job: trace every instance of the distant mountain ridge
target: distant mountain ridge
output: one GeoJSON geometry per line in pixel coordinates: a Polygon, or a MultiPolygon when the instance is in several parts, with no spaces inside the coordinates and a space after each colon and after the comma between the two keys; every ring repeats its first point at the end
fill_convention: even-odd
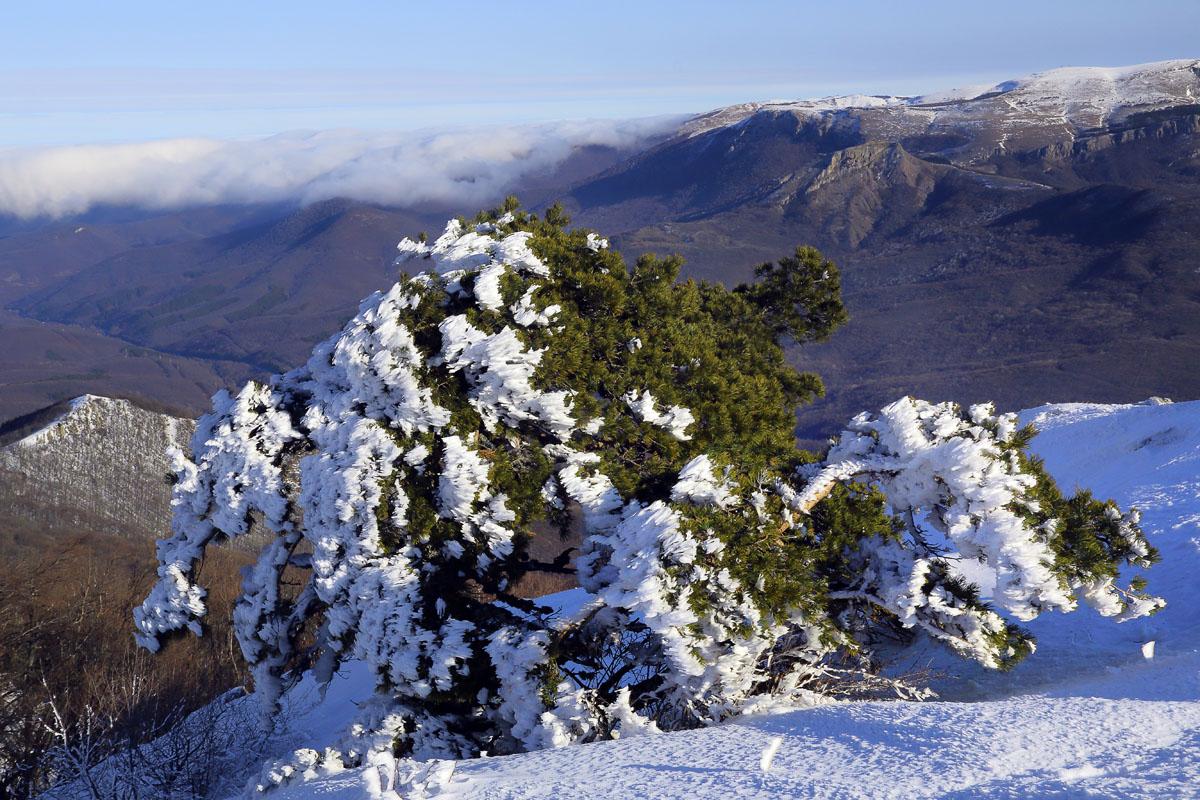
{"type": "MultiPolygon", "coordinates": [[[[816,440],[849,416],[905,394],[966,401],[994,398],[1006,409],[1073,400],[1125,402],[1156,394],[1185,399],[1200,395],[1200,125],[1200,60],[1180,60],[1131,67],[1058,69],[990,86],[905,98],[864,96],[742,104],[696,116],[662,142],[622,160],[614,153],[581,154],[558,174],[539,175],[529,203],[562,199],[575,223],[600,230],[631,260],[644,251],[679,252],[689,261],[684,275],[732,284],[751,279],[754,266],[811,243],[840,264],[851,321],[831,342],[792,354],[795,365],[823,375],[830,396],[802,413],[801,432],[816,440]]],[[[0,386],[0,418],[29,410],[31,397],[54,398],[119,383],[121,375],[197,412],[213,389],[298,364],[316,342],[335,332],[365,294],[390,282],[395,242],[404,236],[440,230],[443,213],[428,209],[386,209],[339,199],[245,226],[215,217],[189,227],[186,213],[158,229],[160,242],[123,246],[120,226],[105,232],[92,260],[69,237],[87,234],[34,232],[1,242],[0,298],[22,318],[0,321],[17,345],[9,386],[0,386]],[[53,346],[42,323],[91,336],[76,363],[53,346]],[[60,270],[37,269],[38,253],[60,261],[60,270]],[[83,352],[106,352],[100,379],[96,362],[83,352]]]]}
{"type": "MultiPolygon", "coordinates": [[[[1200,60],[1179,60],[1121,68],[1073,68],[1053,70],[991,87],[913,97],[872,97],[860,95],[812,100],[745,103],[699,115],[683,125],[673,138],[581,184],[572,192],[584,209],[647,195],[647,188],[632,185],[637,172],[653,172],[655,178],[672,177],[657,189],[656,196],[669,196],[703,178],[708,189],[742,187],[730,198],[761,199],[776,192],[780,186],[820,167],[808,160],[876,142],[893,144],[926,161],[1030,182],[1030,187],[1068,189],[1113,179],[1094,156],[1110,148],[1143,140],[1195,134],[1200,124],[1200,60]],[[735,175],[722,175],[710,166],[722,162],[735,175]],[[751,159],[746,150],[758,146],[751,159]]],[[[1196,154],[1188,150],[1184,163],[1171,157],[1153,177],[1194,189],[1200,172],[1196,154]]],[[[709,210],[702,207],[690,209],[691,217],[709,210]]]]}
{"type": "Polygon", "coordinates": [[[743,103],[699,115],[683,125],[678,135],[689,137],[740,123],[756,114],[785,112],[822,119],[837,118],[857,121],[865,138],[899,140],[915,136],[935,137],[943,130],[953,134],[946,141],[930,140],[935,152],[954,152],[959,162],[984,160],[996,150],[1033,150],[1042,141],[1076,137],[1080,132],[1136,127],[1151,121],[1156,112],[1192,107],[1200,113],[1200,60],[1185,59],[1114,68],[1084,67],[1054,69],[990,86],[975,86],[912,97],[851,95],[808,100],[743,103]]]}

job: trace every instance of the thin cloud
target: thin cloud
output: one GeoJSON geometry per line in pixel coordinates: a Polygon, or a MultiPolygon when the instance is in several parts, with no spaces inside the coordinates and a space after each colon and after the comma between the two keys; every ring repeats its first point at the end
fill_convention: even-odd
{"type": "Polygon", "coordinates": [[[469,205],[487,200],[525,176],[551,169],[581,146],[631,147],[668,131],[681,120],[678,116],[645,119],[576,121],[437,131],[387,133],[352,131],[296,132],[252,139],[179,138],[135,143],[79,145],[0,150],[0,211],[23,219],[68,217],[103,205],[162,210],[230,203],[312,202],[337,197],[387,204],[451,203],[469,205]]]}

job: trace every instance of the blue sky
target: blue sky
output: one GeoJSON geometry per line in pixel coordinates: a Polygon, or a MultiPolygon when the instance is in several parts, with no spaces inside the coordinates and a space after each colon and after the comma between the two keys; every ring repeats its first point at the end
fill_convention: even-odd
{"type": "Polygon", "coordinates": [[[364,0],[157,2],[47,0],[6,4],[0,36],[0,147],[131,141],[192,135],[227,137],[328,129],[398,130],[562,119],[630,117],[699,111],[744,100],[808,97],[837,93],[917,93],[1001,80],[1059,66],[1118,65],[1199,56],[1195,33],[1200,12],[1195,0],[1125,2],[867,2],[604,2],[405,3],[364,0]]]}

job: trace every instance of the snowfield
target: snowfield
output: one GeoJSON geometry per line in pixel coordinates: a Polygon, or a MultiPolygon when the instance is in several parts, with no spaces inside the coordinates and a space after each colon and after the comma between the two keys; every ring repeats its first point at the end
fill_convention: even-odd
{"type": "MultiPolygon", "coordinates": [[[[1032,445],[1064,490],[1086,485],[1098,496],[1141,508],[1144,527],[1163,559],[1146,573],[1151,591],[1167,599],[1167,607],[1154,616],[1118,625],[1087,608],[1069,616],[1048,613],[1028,625],[1039,637],[1040,649],[1009,674],[991,672],[928,647],[915,647],[908,662],[944,673],[933,685],[943,699],[929,702],[839,702],[750,716],[707,729],[646,736],[503,757],[431,764],[428,779],[407,782],[374,765],[287,786],[270,793],[276,800],[365,800],[425,797],[496,799],[551,798],[1137,798],[1200,797],[1200,562],[1200,401],[1171,404],[1147,403],[1135,405],[1054,404],[1022,413],[1022,422],[1034,422],[1042,431],[1032,445]]],[[[354,715],[354,699],[372,694],[367,670],[336,677],[323,704],[306,680],[285,699],[286,747],[322,741],[354,715]]],[[[554,598],[568,607],[580,599],[574,592],[554,598]]]]}

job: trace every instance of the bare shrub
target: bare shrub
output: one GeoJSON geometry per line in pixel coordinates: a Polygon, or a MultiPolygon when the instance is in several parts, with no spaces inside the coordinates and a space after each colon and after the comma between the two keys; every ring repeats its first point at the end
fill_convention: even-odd
{"type": "MultiPolygon", "coordinates": [[[[173,642],[158,659],[136,647],[128,631],[130,610],[154,579],[152,543],[82,534],[39,556],[0,555],[0,798],[28,798],[124,752],[170,733],[192,712],[247,680],[228,619],[238,587],[237,570],[245,561],[241,555],[215,550],[204,566],[211,579],[210,601],[224,610],[202,638],[173,642]]],[[[171,785],[165,774],[159,782],[171,785]]],[[[144,786],[137,796],[148,796],[144,786]]]]}

